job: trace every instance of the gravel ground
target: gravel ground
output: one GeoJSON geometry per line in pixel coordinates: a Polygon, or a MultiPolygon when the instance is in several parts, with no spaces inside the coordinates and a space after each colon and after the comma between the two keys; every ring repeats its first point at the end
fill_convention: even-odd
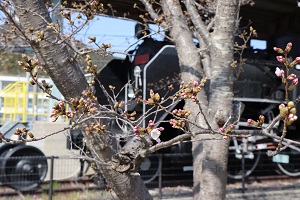
{"type": "MultiPolygon", "coordinates": [[[[262,184],[256,183],[255,186],[250,187],[243,192],[242,192],[241,188],[237,188],[229,187],[227,190],[226,200],[283,200],[281,199],[290,200],[300,200],[300,186],[297,182],[292,186],[290,182],[288,187],[286,183],[274,185],[270,187],[266,187],[266,181],[262,184]]],[[[169,200],[192,200],[192,189],[188,187],[183,187],[179,186],[177,187],[163,188],[162,193],[162,199],[169,200]]],[[[155,199],[159,199],[159,189],[155,189],[150,191],[154,198],[155,199]]],[[[300,180],[296,181],[299,182],[300,180]]]]}

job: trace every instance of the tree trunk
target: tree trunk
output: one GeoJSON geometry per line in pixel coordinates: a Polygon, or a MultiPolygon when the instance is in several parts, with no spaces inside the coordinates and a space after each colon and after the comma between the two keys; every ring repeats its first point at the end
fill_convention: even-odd
{"type": "MultiPolygon", "coordinates": [[[[51,22],[44,0],[13,0],[16,12],[20,20],[21,27],[18,28],[25,36],[48,74],[64,97],[68,99],[80,96],[82,91],[86,89],[88,85],[83,73],[80,68],[78,63],[72,57],[64,43],[57,43],[62,39],[50,29],[46,28],[51,22]],[[35,36],[37,31],[44,31],[45,35],[43,40],[36,44],[34,35],[35,36]]],[[[121,173],[117,172],[111,168],[111,159],[115,152],[112,149],[110,145],[113,141],[107,142],[107,136],[103,136],[95,133],[96,134],[85,135],[88,146],[95,160],[95,163],[105,178],[109,185],[114,191],[120,199],[137,200],[143,200],[152,199],[147,188],[139,175],[128,173],[121,173]]]]}
{"type": "MultiPolygon", "coordinates": [[[[218,1],[217,10],[215,20],[215,28],[211,36],[211,44],[207,44],[210,56],[210,60],[211,64],[210,68],[211,76],[209,77],[210,81],[209,94],[205,94],[203,90],[198,96],[201,106],[205,113],[212,128],[216,130],[223,126],[230,115],[231,111],[233,96],[232,89],[233,83],[232,70],[229,66],[233,60],[233,42],[236,26],[236,14],[238,11],[238,0],[228,0],[224,1],[218,1]]],[[[201,141],[201,140],[215,137],[216,136],[207,134],[205,135],[198,135],[194,138],[193,147],[194,185],[194,199],[224,199],[226,192],[227,171],[228,141],[218,140],[209,140],[201,141]]],[[[192,37],[191,32],[181,9],[180,1],[166,0],[162,2],[162,7],[167,20],[171,25],[171,35],[175,43],[179,59],[181,70],[181,79],[185,81],[194,80],[198,81],[204,76],[203,69],[200,62],[200,56],[194,43],[192,37]]],[[[207,127],[201,115],[194,112],[190,117],[190,121],[197,122],[199,126],[207,127]]],[[[186,101],[185,107],[193,111],[198,110],[194,102],[186,101]]],[[[196,133],[198,129],[195,127],[191,127],[192,132],[196,133]]]]}
{"type": "MultiPolygon", "coordinates": [[[[210,49],[211,63],[211,73],[209,95],[209,107],[207,111],[208,119],[213,129],[217,129],[223,126],[229,117],[231,113],[233,97],[232,89],[233,87],[233,71],[230,65],[233,60],[233,49],[234,37],[236,29],[238,8],[238,0],[227,0],[225,1],[218,1],[215,22],[215,27],[211,37],[213,44],[210,49]]],[[[197,165],[201,167],[200,173],[195,172],[194,183],[196,193],[194,199],[213,199],[217,200],[221,199],[225,199],[226,192],[227,174],[228,141],[217,140],[213,141],[209,140],[201,142],[200,144],[193,143],[194,157],[194,166],[197,171],[197,165]]],[[[195,140],[203,138],[204,136],[197,136],[195,140]]],[[[213,137],[207,135],[206,137],[213,137]]]]}

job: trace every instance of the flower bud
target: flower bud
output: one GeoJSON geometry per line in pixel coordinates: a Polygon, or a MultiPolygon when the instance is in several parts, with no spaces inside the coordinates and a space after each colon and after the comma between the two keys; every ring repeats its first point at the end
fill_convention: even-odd
{"type": "Polygon", "coordinates": [[[291,108],[290,111],[291,114],[296,114],[296,108],[291,108]]]}
{"type": "Polygon", "coordinates": [[[292,43],[290,42],[286,45],[285,52],[288,53],[289,53],[292,47],[292,43]]]}
{"type": "Polygon", "coordinates": [[[219,128],[219,131],[222,133],[226,132],[225,131],[225,129],[223,128],[219,128]]]}
{"type": "Polygon", "coordinates": [[[18,61],[18,65],[20,66],[24,66],[24,63],[22,61],[18,61]]]}
{"type": "Polygon", "coordinates": [[[284,60],[283,56],[276,56],[277,61],[281,63],[285,61],[284,60]]]}
{"type": "Polygon", "coordinates": [[[276,47],[272,47],[274,48],[272,49],[278,53],[282,54],[284,51],[280,48],[276,47]]]}
{"type": "Polygon", "coordinates": [[[298,84],[298,78],[297,78],[292,81],[292,85],[295,86],[298,84]]]}
{"type": "Polygon", "coordinates": [[[294,106],[294,102],[293,101],[289,101],[287,105],[289,108],[293,108],[294,106]]]}
{"type": "Polygon", "coordinates": [[[296,75],[294,74],[290,74],[287,78],[288,80],[292,80],[296,78],[296,75]]]}
{"type": "Polygon", "coordinates": [[[295,62],[298,64],[300,63],[300,57],[296,57],[294,61],[295,62]]]}
{"type": "Polygon", "coordinates": [[[285,104],[280,104],[279,106],[279,110],[283,109],[285,106],[285,104]]]}

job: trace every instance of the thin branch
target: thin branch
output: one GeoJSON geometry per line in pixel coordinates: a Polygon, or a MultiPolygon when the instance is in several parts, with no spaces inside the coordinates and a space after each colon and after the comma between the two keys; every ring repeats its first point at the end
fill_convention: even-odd
{"type": "MultiPolygon", "coordinates": [[[[153,8],[152,3],[149,2],[149,0],[140,0],[140,2],[142,2],[145,7],[146,10],[150,15],[153,20],[158,19],[160,18],[158,14],[157,14],[153,8]]],[[[168,26],[166,24],[163,20],[160,25],[165,28],[168,26]]]]}
{"type": "Polygon", "coordinates": [[[205,44],[206,46],[211,45],[211,40],[209,32],[207,29],[206,25],[203,22],[200,15],[199,14],[195,6],[195,2],[193,2],[190,0],[185,0],[184,3],[187,9],[192,21],[195,26],[196,30],[200,35],[202,37],[205,44]]]}

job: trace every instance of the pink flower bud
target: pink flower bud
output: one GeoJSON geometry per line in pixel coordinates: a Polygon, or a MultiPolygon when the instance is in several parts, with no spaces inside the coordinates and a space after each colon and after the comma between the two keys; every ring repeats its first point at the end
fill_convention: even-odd
{"type": "Polygon", "coordinates": [[[20,66],[24,66],[24,63],[22,61],[18,61],[18,65],[20,66]]]}
{"type": "Polygon", "coordinates": [[[294,74],[290,74],[287,78],[288,80],[292,80],[296,78],[296,75],[294,74]]]}
{"type": "Polygon", "coordinates": [[[293,118],[294,120],[295,122],[298,118],[295,114],[293,118]]]}
{"type": "Polygon", "coordinates": [[[165,128],[161,127],[156,128],[160,131],[164,131],[164,129],[165,128]]]}
{"type": "Polygon", "coordinates": [[[223,136],[223,140],[225,140],[229,139],[229,136],[227,135],[225,136],[223,136]]]}
{"type": "Polygon", "coordinates": [[[250,119],[247,120],[247,125],[249,126],[253,124],[254,120],[250,119]]]}
{"type": "Polygon", "coordinates": [[[279,106],[279,110],[283,110],[281,109],[285,108],[285,104],[280,104],[279,106]]]}
{"type": "Polygon", "coordinates": [[[148,125],[148,126],[153,127],[155,125],[153,121],[151,120],[149,120],[148,125]]]}
{"type": "Polygon", "coordinates": [[[265,120],[265,117],[262,115],[260,115],[259,118],[259,120],[263,120],[261,121],[265,120]]]}
{"type": "Polygon", "coordinates": [[[273,50],[279,53],[283,53],[283,50],[282,49],[277,47],[273,47],[273,50]]]}
{"type": "Polygon", "coordinates": [[[140,127],[139,126],[135,126],[133,129],[133,130],[135,134],[138,134],[140,127]]]}
{"type": "Polygon", "coordinates": [[[284,60],[285,59],[281,56],[276,56],[277,61],[282,63],[284,60]]]}
{"type": "Polygon", "coordinates": [[[295,62],[298,64],[300,63],[300,57],[296,57],[294,61],[295,62]]]}
{"type": "Polygon", "coordinates": [[[225,129],[223,128],[219,128],[219,131],[223,133],[225,132],[225,129]]]}
{"type": "Polygon", "coordinates": [[[194,81],[193,83],[193,87],[198,87],[199,85],[198,81],[194,81]]]}
{"type": "Polygon", "coordinates": [[[288,117],[290,119],[294,118],[294,114],[289,114],[288,117]]]}
{"type": "Polygon", "coordinates": [[[292,85],[296,86],[298,83],[298,78],[297,78],[292,81],[292,85]]]}

